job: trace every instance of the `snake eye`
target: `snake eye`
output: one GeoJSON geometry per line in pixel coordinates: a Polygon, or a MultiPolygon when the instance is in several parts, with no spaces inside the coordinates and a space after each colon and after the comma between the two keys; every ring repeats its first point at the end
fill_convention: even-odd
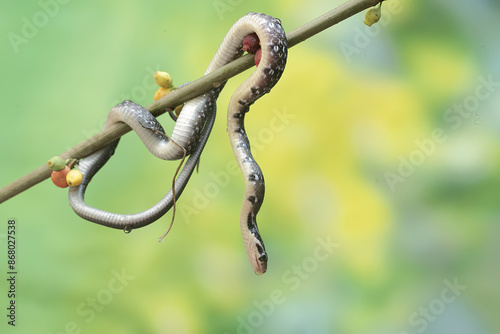
{"type": "Polygon", "coordinates": [[[267,253],[261,253],[260,257],[258,258],[259,262],[267,262],[268,258],[268,257],[267,253]]]}

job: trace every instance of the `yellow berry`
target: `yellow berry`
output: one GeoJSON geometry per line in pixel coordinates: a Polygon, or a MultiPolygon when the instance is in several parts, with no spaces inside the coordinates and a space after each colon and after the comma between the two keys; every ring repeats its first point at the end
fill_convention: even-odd
{"type": "Polygon", "coordinates": [[[370,26],[379,21],[381,16],[381,6],[379,5],[380,6],[373,7],[369,9],[368,10],[365,15],[365,18],[364,23],[368,26],[370,26]]]}
{"type": "Polygon", "coordinates": [[[166,72],[161,71],[157,71],[154,76],[156,84],[161,87],[167,88],[171,88],[173,87],[172,80],[171,76],[166,72]]]}
{"type": "Polygon", "coordinates": [[[174,89],[170,88],[160,87],[156,92],[154,96],[154,99],[155,101],[163,97],[172,91],[174,89]]]}
{"type": "Polygon", "coordinates": [[[77,186],[81,184],[83,176],[81,172],[77,170],[71,170],[66,176],[66,180],[68,185],[71,186],[77,186]]]}

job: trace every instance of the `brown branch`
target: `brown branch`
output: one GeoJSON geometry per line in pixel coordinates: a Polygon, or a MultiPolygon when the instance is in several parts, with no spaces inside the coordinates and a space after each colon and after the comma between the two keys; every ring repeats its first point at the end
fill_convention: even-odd
{"type": "MultiPolygon", "coordinates": [[[[156,118],[161,115],[169,109],[204,93],[216,85],[248,69],[254,65],[253,55],[246,55],[206,75],[195,81],[176,90],[146,107],[156,118]]],[[[377,5],[382,0],[351,0],[329,12],[287,34],[288,44],[291,47],[367,8],[377,5]]],[[[127,125],[120,123],[108,128],[61,154],[62,158],[82,158],[105,146],[114,140],[122,136],[131,130],[127,125]]],[[[29,188],[50,177],[51,172],[46,163],[28,174],[0,189],[0,203],[1,203],[29,188]]]]}

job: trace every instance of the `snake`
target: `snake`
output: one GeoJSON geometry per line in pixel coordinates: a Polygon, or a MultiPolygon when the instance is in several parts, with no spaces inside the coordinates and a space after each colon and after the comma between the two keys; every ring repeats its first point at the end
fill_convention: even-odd
{"type": "MultiPolygon", "coordinates": [[[[171,208],[184,189],[198,163],[215,121],[217,99],[226,82],[222,82],[207,92],[186,102],[176,122],[171,136],[167,136],[162,126],[152,114],[141,106],[128,99],[110,109],[104,129],[122,121],[135,131],[149,151],[158,158],[165,160],[177,160],[189,155],[173,186],[176,195],[172,189],[157,203],[145,211],[134,214],[121,214],[104,211],[88,205],[84,200],[86,189],[91,179],[106,163],[114,153],[119,142],[119,138],[79,162],[79,169],[83,176],[81,185],[69,188],[69,203],[77,215],[89,221],[109,227],[128,231],[145,226],[159,219],[171,208]]],[[[260,43],[261,55],[260,64],[234,92],[229,102],[227,116],[227,129],[232,149],[245,181],[244,196],[240,214],[240,228],[243,241],[249,260],[255,273],[260,275],[267,271],[268,255],[258,228],[256,217],[264,200],[265,184],[262,171],[252,155],[244,124],[245,115],[254,102],[272,89],[281,77],[286,65],[288,51],[286,35],[279,19],[265,14],[251,12],[241,18],[230,28],[205,72],[207,74],[227,64],[243,55],[243,40],[247,35],[256,34],[260,43]]]]}

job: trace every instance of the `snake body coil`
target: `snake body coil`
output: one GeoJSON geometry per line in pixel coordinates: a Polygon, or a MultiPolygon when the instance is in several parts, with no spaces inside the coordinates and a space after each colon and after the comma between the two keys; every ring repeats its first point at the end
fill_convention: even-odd
{"type": "MultiPolygon", "coordinates": [[[[244,37],[255,32],[259,38],[262,51],[260,63],[257,68],[238,88],[233,95],[229,104],[227,120],[229,136],[233,150],[245,180],[245,193],[240,218],[241,231],[247,253],[254,270],[259,275],[267,270],[267,254],[256,223],[256,216],[262,204],[264,196],[264,181],[262,172],[252,156],[249,143],[244,126],[244,117],[253,103],[272,88],[279,80],[285,67],[287,55],[287,42],[285,33],[279,20],[264,14],[250,13],[237,21],[227,34],[207,69],[207,74],[243,55],[242,44],[244,37]]],[[[167,160],[182,159],[185,150],[190,156],[175,183],[176,199],[180,196],[194,169],[209,136],[215,119],[216,107],[216,100],[225,83],[224,83],[206,93],[187,102],[177,120],[170,140],[164,134],[164,130],[155,117],[142,107],[130,101],[125,101],[111,109],[105,128],[117,122],[123,122],[129,125],[139,136],[149,151],[159,158],[167,160]]],[[[106,147],[83,159],[79,167],[84,179],[79,187],[70,187],[69,201],[75,212],[84,219],[109,227],[129,230],[141,227],[157,220],[172,207],[174,200],[171,190],[154,206],[143,212],[130,215],[110,213],[88,206],[84,201],[85,190],[91,178],[112,156],[118,143],[118,139],[106,147]]]]}

